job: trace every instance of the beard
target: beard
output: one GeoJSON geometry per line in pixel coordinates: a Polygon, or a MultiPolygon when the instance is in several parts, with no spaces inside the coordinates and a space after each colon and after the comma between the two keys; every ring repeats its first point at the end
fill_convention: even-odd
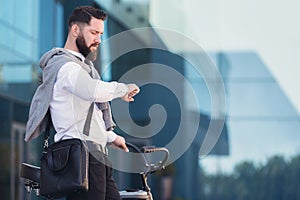
{"type": "Polygon", "coordinates": [[[99,44],[95,43],[92,44],[88,47],[84,38],[82,34],[80,33],[77,38],[76,40],[76,44],[79,51],[84,57],[85,55],[85,58],[91,61],[95,61],[97,57],[98,48],[97,48],[93,51],[91,51],[90,47],[98,47],[98,45],[99,44]]]}

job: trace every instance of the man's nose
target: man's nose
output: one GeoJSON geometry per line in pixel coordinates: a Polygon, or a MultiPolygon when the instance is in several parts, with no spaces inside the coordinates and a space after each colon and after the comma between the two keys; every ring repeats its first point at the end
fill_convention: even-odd
{"type": "Polygon", "coordinates": [[[100,44],[101,42],[101,38],[100,37],[96,37],[94,41],[95,43],[100,44]]]}

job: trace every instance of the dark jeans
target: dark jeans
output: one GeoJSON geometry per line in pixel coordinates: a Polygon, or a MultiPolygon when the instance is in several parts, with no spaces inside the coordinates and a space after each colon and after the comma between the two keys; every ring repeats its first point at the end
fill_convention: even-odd
{"type": "Polygon", "coordinates": [[[111,162],[106,155],[98,151],[94,151],[89,153],[89,188],[88,192],[79,193],[75,193],[67,196],[66,200],[120,200],[120,195],[114,180],[113,181],[112,173],[111,162]]]}

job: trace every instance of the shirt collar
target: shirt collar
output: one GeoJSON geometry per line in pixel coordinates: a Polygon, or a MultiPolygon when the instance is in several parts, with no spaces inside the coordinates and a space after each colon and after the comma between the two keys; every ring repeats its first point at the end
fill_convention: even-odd
{"type": "Polygon", "coordinates": [[[85,58],[81,53],[71,50],[70,51],[69,49],[67,50],[75,56],[81,59],[82,62],[83,60],[84,62],[85,58]]]}

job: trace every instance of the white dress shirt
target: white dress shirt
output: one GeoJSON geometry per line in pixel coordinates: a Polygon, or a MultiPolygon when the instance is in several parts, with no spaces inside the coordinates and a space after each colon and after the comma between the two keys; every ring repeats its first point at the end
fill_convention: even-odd
{"type": "MultiPolygon", "coordinates": [[[[89,136],[83,135],[83,129],[89,108],[92,102],[107,102],[119,97],[123,96],[127,93],[128,89],[125,84],[116,82],[106,82],[96,79],[92,79],[88,73],[81,66],[75,62],[68,62],[60,68],[53,90],[53,97],[50,103],[50,110],[54,127],[56,131],[54,138],[55,142],[64,139],[77,138],[92,141],[105,146],[107,142],[113,142],[117,136],[113,131],[106,131],[104,121],[102,115],[102,111],[95,105],[92,116],[89,136]]],[[[83,55],[77,52],[71,51],[70,52],[83,60],[85,59],[83,55]]]]}

